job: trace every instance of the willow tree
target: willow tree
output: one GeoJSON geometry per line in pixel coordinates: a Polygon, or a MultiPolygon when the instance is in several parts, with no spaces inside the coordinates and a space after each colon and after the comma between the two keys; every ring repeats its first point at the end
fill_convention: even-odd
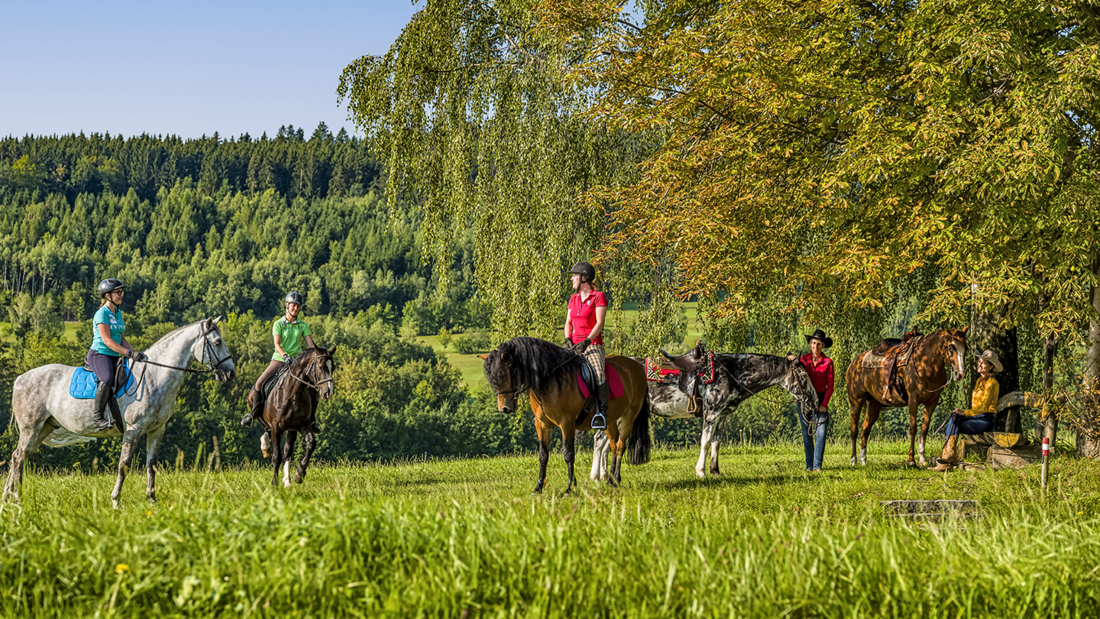
{"type": "Polygon", "coordinates": [[[564,79],[576,58],[582,57],[590,39],[551,40],[537,28],[539,18],[530,0],[427,0],[384,56],[363,56],[344,69],[337,95],[348,102],[351,119],[371,137],[388,175],[386,188],[391,207],[403,200],[423,208],[425,254],[446,265],[454,238],[470,229],[475,230],[477,295],[493,309],[494,328],[501,337],[525,334],[532,329],[544,337],[553,336],[563,314],[563,296],[570,264],[587,257],[602,235],[603,214],[585,208],[576,197],[593,186],[617,185],[623,162],[634,157],[636,137],[593,129],[582,114],[589,109],[593,92],[564,79]]]}
{"type": "MultiPolygon", "coordinates": [[[[606,258],[629,263],[671,251],[678,256],[682,292],[721,298],[719,307],[735,317],[800,313],[808,320],[834,325],[855,337],[905,289],[923,294],[921,317],[928,322],[967,322],[972,309],[996,308],[998,328],[1029,323],[1045,338],[1078,339],[1090,322],[1089,359],[1100,359],[1100,328],[1096,304],[1100,244],[1096,142],[1100,25],[1089,3],[1040,4],[1018,1],[983,3],[833,0],[810,4],[760,0],[731,3],[678,0],[648,2],[644,26],[619,26],[622,3],[549,0],[543,7],[547,30],[565,38],[599,30],[592,52],[572,75],[601,93],[590,115],[605,127],[643,131],[659,127],[669,138],[645,163],[638,183],[589,191],[585,199],[612,212],[617,231],[602,250],[606,258]]],[[[1084,423],[1080,430],[1095,441],[1096,424],[1084,423]]]]}

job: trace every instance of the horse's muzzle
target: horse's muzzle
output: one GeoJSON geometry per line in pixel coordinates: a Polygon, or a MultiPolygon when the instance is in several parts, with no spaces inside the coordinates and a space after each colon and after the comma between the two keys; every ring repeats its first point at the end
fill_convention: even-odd
{"type": "Polygon", "coordinates": [[[328,400],[332,398],[334,394],[334,388],[330,383],[323,386],[319,391],[320,398],[323,400],[328,400]]]}

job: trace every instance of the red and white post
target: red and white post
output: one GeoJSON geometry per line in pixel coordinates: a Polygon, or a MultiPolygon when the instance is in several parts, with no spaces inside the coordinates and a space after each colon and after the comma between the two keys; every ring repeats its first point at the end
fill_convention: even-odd
{"type": "Polygon", "coordinates": [[[1044,490],[1047,488],[1048,478],[1049,446],[1049,437],[1043,437],[1042,444],[1041,484],[1041,486],[1044,490]]]}

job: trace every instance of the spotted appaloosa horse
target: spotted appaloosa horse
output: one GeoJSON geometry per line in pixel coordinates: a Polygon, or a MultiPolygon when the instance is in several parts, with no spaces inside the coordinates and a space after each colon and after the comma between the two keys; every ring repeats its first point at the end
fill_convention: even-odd
{"type": "MultiPolygon", "coordinates": [[[[487,381],[496,394],[499,411],[509,413],[516,410],[516,398],[519,393],[528,390],[539,440],[539,476],[534,492],[539,494],[544,488],[552,429],[556,426],[561,429],[569,478],[566,494],[574,487],[575,430],[591,429],[591,410],[578,420],[586,401],[578,386],[577,376],[584,359],[571,350],[537,338],[517,337],[503,343],[495,350],[482,357],[487,381]]],[[[605,432],[614,456],[607,482],[614,486],[621,482],[621,458],[629,448],[632,465],[648,462],[650,446],[648,407],[646,403],[646,381],[643,367],[629,357],[609,356],[606,363],[617,371],[624,387],[624,396],[609,400],[605,432]]]]}
{"type": "MultiPolygon", "coordinates": [[[[647,397],[651,414],[668,419],[702,418],[701,450],[694,472],[699,478],[705,477],[708,451],[710,455],[710,473],[716,476],[720,474],[718,460],[721,426],[730,414],[743,402],[769,387],[778,385],[802,402],[807,410],[817,409],[817,396],[806,370],[799,360],[761,354],[732,354],[716,353],[713,382],[706,383],[697,373],[709,370],[706,359],[695,351],[686,355],[671,359],[682,371],[680,383],[649,382],[647,397]],[[690,394],[695,390],[690,386],[693,380],[701,381],[702,402],[698,411],[689,410],[690,394]]],[[[596,480],[606,477],[607,441],[597,433],[595,438],[591,479],[596,480]]]]}
{"type": "Polygon", "coordinates": [[[859,463],[866,466],[866,451],[870,431],[883,408],[907,407],[910,421],[909,428],[910,448],[907,464],[915,467],[914,452],[917,408],[923,404],[924,408],[918,453],[921,467],[927,465],[925,454],[926,438],[931,418],[949,380],[960,381],[965,378],[966,328],[960,329],[940,329],[911,344],[914,348],[910,354],[908,364],[898,372],[908,396],[905,401],[898,401],[897,392],[891,398],[891,388],[881,367],[863,367],[863,359],[872,353],[868,350],[856,355],[846,371],[847,394],[850,403],[852,451],[851,464],[856,465],[856,442],[862,408],[866,405],[867,416],[862,425],[862,438],[859,463]],[[947,371],[950,367],[950,378],[947,371]]]}

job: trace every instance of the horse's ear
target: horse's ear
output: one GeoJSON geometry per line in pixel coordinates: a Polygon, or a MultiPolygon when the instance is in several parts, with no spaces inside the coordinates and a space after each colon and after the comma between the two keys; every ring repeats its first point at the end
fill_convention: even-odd
{"type": "Polygon", "coordinates": [[[215,325],[219,323],[222,318],[222,316],[220,315],[213,319],[212,325],[215,325]]]}
{"type": "Polygon", "coordinates": [[[488,355],[482,354],[478,354],[480,355],[475,355],[480,359],[484,360],[483,361],[488,359],[488,355]]]}
{"type": "Polygon", "coordinates": [[[969,327],[969,325],[967,325],[960,330],[961,335],[965,335],[965,334],[969,327]]]}
{"type": "Polygon", "coordinates": [[[334,345],[328,352],[330,356],[334,356],[338,345],[334,345]]]}
{"type": "Polygon", "coordinates": [[[213,324],[215,324],[214,320],[210,318],[207,318],[203,320],[204,325],[204,329],[205,331],[209,331],[213,328],[213,324]]]}

